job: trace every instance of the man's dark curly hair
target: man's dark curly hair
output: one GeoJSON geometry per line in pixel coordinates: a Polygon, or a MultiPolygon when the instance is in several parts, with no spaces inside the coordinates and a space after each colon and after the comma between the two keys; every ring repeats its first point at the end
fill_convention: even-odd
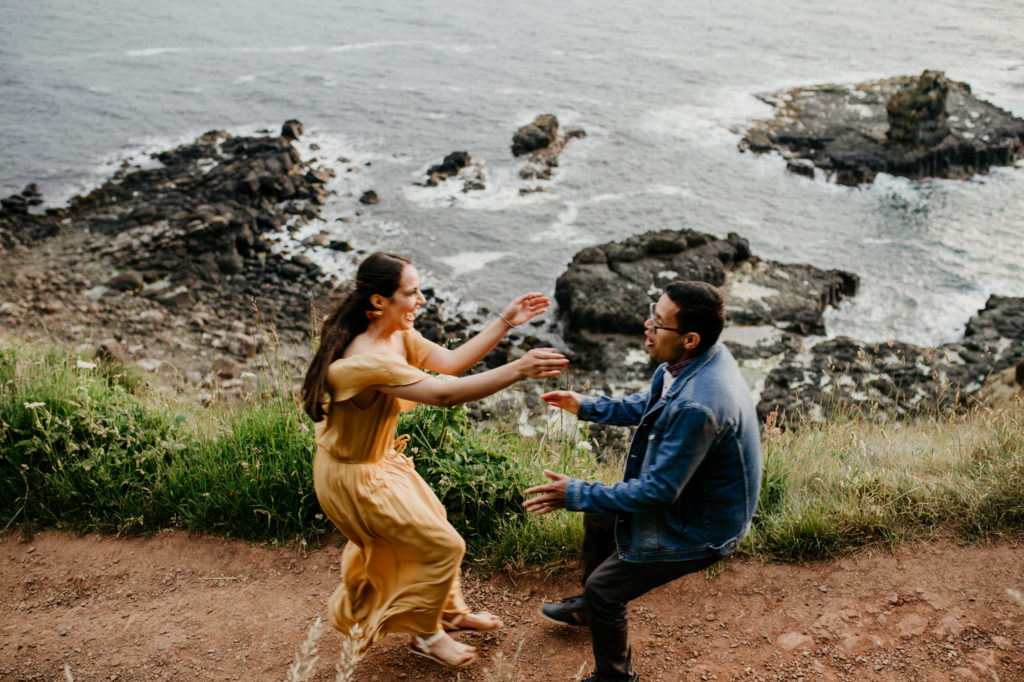
{"type": "Polygon", "coordinates": [[[684,332],[694,332],[700,336],[700,343],[696,349],[697,354],[702,352],[717,342],[725,323],[724,301],[717,288],[703,281],[677,281],[669,282],[664,291],[679,308],[677,315],[677,327],[684,332]]]}

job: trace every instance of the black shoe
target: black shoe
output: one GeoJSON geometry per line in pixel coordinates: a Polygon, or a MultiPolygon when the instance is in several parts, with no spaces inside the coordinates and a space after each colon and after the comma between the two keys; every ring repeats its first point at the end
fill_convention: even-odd
{"type": "Polygon", "coordinates": [[[584,602],[582,594],[564,599],[558,603],[542,604],[539,610],[541,615],[551,621],[562,624],[579,627],[587,627],[586,617],[583,612],[584,608],[584,602]]]}
{"type": "MultiPolygon", "coordinates": [[[[604,678],[601,678],[596,672],[594,675],[581,681],[584,682],[606,682],[604,678]]],[[[634,670],[630,678],[630,682],[638,682],[640,678],[638,673],[634,670]]]]}

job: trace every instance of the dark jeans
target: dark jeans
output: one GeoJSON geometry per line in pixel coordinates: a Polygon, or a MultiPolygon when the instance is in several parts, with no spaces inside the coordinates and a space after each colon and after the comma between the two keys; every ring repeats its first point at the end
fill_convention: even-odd
{"type": "Polygon", "coordinates": [[[621,682],[632,680],[635,673],[632,666],[625,606],[630,601],[655,588],[687,574],[702,570],[715,563],[719,558],[707,558],[685,561],[640,563],[623,561],[618,557],[614,534],[616,516],[585,512],[582,570],[582,579],[584,587],[584,610],[591,633],[597,676],[603,682],[621,682]]]}

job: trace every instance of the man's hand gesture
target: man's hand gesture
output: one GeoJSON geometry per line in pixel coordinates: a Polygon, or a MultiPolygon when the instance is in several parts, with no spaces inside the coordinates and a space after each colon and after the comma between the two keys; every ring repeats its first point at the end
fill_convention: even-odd
{"type": "Polygon", "coordinates": [[[532,487],[523,492],[528,495],[541,494],[522,503],[522,505],[530,514],[541,515],[557,510],[565,508],[565,503],[567,484],[571,477],[556,473],[546,469],[543,473],[554,482],[532,487]]]}

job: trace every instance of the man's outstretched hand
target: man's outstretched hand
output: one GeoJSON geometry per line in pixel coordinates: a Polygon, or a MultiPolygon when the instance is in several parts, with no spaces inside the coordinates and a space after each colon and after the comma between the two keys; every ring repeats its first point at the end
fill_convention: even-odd
{"type": "Polygon", "coordinates": [[[577,414],[580,408],[583,396],[578,393],[570,391],[553,391],[540,395],[541,399],[553,407],[560,408],[573,414],[577,414]]]}
{"type": "Polygon", "coordinates": [[[565,508],[566,489],[570,477],[562,474],[555,473],[545,469],[544,474],[554,482],[552,482],[530,488],[523,492],[528,495],[536,494],[540,496],[529,499],[522,503],[527,512],[537,515],[542,515],[556,510],[565,508]]]}

